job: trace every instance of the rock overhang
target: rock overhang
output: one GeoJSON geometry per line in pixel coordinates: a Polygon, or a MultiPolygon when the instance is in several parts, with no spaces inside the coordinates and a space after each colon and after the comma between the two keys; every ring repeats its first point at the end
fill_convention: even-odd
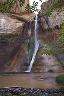
{"type": "Polygon", "coordinates": [[[10,15],[6,14],[4,14],[0,13],[0,35],[4,33],[5,34],[15,34],[19,32],[17,31],[19,28],[23,29],[24,23],[23,21],[17,20],[15,17],[14,19],[12,15],[12,18],[10,15]]]}

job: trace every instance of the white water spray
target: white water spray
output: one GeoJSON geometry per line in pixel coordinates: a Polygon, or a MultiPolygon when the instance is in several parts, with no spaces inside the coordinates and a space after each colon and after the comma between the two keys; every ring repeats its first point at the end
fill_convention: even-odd
{"type": "Polygon", "coordinates": [[[39,44],[38,40],[37,36],[38,38],[37,33],[38,28],[37,30],[38,26],[38,20],[37,22],[38,18],[37,14],[36,13],[35,24],[35,44],[34,49],[33,56],[31,60],[30,64],[27,71],[25,72],[31,72],[32,67],[35,60],[36,55],[39,48],[39,44]]]}
{"type": "Polygon", "coordinates": [[[6,20],[3,18],[1,19],[0,20],[0,29],[4,29],[6,24],[6,20]]]}

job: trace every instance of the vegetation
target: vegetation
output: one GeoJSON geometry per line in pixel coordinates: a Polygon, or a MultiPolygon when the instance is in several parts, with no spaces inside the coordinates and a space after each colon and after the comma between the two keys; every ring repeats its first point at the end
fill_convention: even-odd
{"type": "Polygon", "coordinates": [[[43,56],[41,55],[46,54],[51,55],[52,53],[50,46],[46,45],[44,45],[39,51],[37,55],[39,56],[37,57],[43,56]]]}
{"type": "MultiPolygon", "coordinates": [[[[25,1],[26,0],[7,0],[7,2],[0,3],[0,12],[10,12],[12,7],[13,7],[15,3],[17,4],[16,8],[19,7],[18,8],[22,7],[25,1]]],[[[32,6],[31,7],[28,3],[25,8],[25,9],[28,13],[36,11],[39,11],[37,7],[38,6],[38,2],[34,1],[32,6]]],[[[41,0],[39,1],[42,2],[41,0]]],[[[15,8],[15,12],[16,10],[15,8]]],[[[19,10],[20,10],[20,9],[19,8],[19,10]]]]}
{"type": "Polygon", "coordinates": [[[53,9],[54,9],[52,5],[51,4],[48,8],[46,15],[49,16],[52,14],[53,9]]]}
{"type": "Polygon", "coordinates": [[[62,7],[64,4],[64,0],[54,0],[50,5],[49,3],[48,9],[46,15],[50,16],[52,13],[52,12],[54,9],[62,7]]]}
{"type": "MultiPolygon", "coordinates": [[[[64,24],[62,24],[61,27],[59,37],[57,41],[56,40],[55,44],[51,44],[52,51],[53,55],[58,56],[60,55],[60,58],[62,54],[63,56],[64,52],[64,24]]],[[[63,62],[62,58],[60,62],[63,64],[64,64],[64,60],[63,62]]]]}
{"type": "Polygon", "coordinates": [[[25,10],[29,13],[33,12],[32,11],[32,9],[30,5],[28,3],[25,8],[25,10]]]}
{"type": "Polygon", "coordinates": [[[64,24],[62,24],[61,29],[59,40],[59,41],[63,46],[64,44],[64,24]]]}
{"type": "MultiPolygon", "coordinates": [[[[13,5],[14,5],[15,3],[18,3],[17,0],[7,0],[7,2],[0,3],[0,12],[10,12],[10,11],[13,5]]],[[[19,0],[19,4],[21,4],[19,5],[20,6],[22,7],[24,3],[25,0],[19,0]]],[[[17,4],[18,5],[18,4],[17,4]]],[[[18,6],[17,6],[18,7],[18,6]]]]}
{"type": "Polygon", "coordinates": [[[62,6],[63,4],[64,6],[64,0],[55,0],[53,3],[53,7],[57,8],[62,6]]]}
{"type": "Polygon", "coordinates": [[[12,7],[15,2],[15,0],[7,0],[7,2],[1,3],[0,4],[0,12],[10,12],[11,7],[12,7]]]}
{"type": "Polygon", "coordinates": [[[21,7],[22,7],[25,1],[26,0],[19,0],[19,3],[21,7]]]}
{"type": "MultiPolygon", "coordinates": [[[[10,12],[11,9],[16,2],[17,4],[16,8],[17,7],[22,7],[25,1],[26,0],[7,0],[7,2],[0,3],[0,12],[10,12]],[[18,4],[19,2],[19,6],[18,4]]],[[[32,6],[31,6],[28,4],[25,8],[25,9],[28,13],[36,11],[39,11],[37,7],[38,6],[38,2],[34,1],[32,6]]],[[[41,0],[39,1],[43,2],[41,0]]],[[[15,8],[15,10],[16,10],[16,9],[15,8]]]]}
{"type": "Polygon", "coordinates": [[[56,77],[56,82],[59,84],[63,84],[64,86],[64,75],[60,75],[56,77]]]}
{"type": "MultiPolygon", "coordinates": [[[[31,6],[28,4],[25,9],[28,13],[36,11],[39,12],[38,6],[38,2],[34,1],[32,5],[31,6]]],[[[42,0],[38,0],[41,2],[42,2],[42,0]]]]}

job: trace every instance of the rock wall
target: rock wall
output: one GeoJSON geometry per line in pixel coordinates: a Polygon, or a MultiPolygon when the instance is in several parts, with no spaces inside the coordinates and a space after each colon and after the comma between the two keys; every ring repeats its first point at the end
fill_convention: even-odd
{"type": "MultiPolygon", "coordinates": [[[[54,1],[57,1],[55,0],[49,0],[47,1],[43,3],[42,2],[41,8],[41,12],[42,16],[41,21],[42,29],[46,29],[51,28],[52,29],[56,27],[56,28],[60,28],[62,23],[64,23],[64,7],[63,6],[60,8],[56,8],[53,10],[51,15],[49,16],[46,15],[49,7],[50,6],[52,5],[54,1]]],[[[50,10],[50,9],[49,8],[49,10],[50,10]]]]}
{"type": "MultiPolygon", "coordinates": [[[[28,24],[27,23],[23,23],[22,27],[20,23],[19,26],[18,25],[16,29],[16,25],[14,28],[15,31],[11,32],[13,31],[10,29],[11,30],[10,34],[9,31],[8,33],[9,29],[6,33],[6,29],[4,33],[4,30],[3,33],[0,33],[0,68],[0,72],[4,72],[4,69],[6,69],[6,67],[10,66],[11,63],[14,58],[14,57],[17,53],[21,46],[23,46],[24,42],[25,44],[25,46],[28,47],[27,44],[28,46],[28,24]]],[[[20,62],[23,62],[23,64],[25,63],[26,61],[25,60],[25,59],[28,60],[25,58],[28,58],[25,48],[21,50],[25,50],[23,53],[27,55],[25,55],[23,55],[23,57],[21,57],[21,58],[22,61],[20,62]],[[23,61],[22,58],[23,58],[25,62],[24,63],[23,61]]],[[[11,24],[13,25],[9,25],[11,26],[15,26],[14,25],[12,22],[11,24]]],[[[15,23],[15,24],[19,22],[18,21],[18,19],[15,23]]],[[[0,28],[0,32],[2,31],[0,28]]],[[[14,18],[12,21],[15,20],[14,18]]],[[[11,28],[13,27],[9,27],[11,28]]],[[[8,20],[8,17],[7,18],[8,20]]]]}
{"type": "MultiPolygon", "coordinates": [[[[52,29],[56,28],[60,28],[62,23],[64,23],[64,10],[63,10],[59,12],[58,10],[54,10],[50,16],[45,16],[43,17],[42,15],[41,19],[41,23],[42,29],[46,29],[51,28],[52,29]]],[[[63,9],[64,9],[64,8],[63,7],[63,9]]]]}

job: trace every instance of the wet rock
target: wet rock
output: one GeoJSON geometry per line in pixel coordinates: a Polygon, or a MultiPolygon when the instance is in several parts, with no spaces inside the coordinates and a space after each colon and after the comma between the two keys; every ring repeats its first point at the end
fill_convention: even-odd
{"type": "Polygon", "coordinates": [[[16,87],[18,88],[0,88],[0,95],[3,94],[4,94],[4,96],[7,94],[7,96],[15,95],[18,96],[20,95],[25,96],[60,96],[58,95],[63,96],[64,96],[64,89],[63,88],[61,89],[44,89],[46,90],[42,89],[37,89],[35,88],[31,89],[33,88],[28,89],[26,88],[27,89],[23,88],[16,87]],[[20,89],[20,93],[19,91],[20,89]],[[10,92],[10,90],[11,90],[11,91],[10,92]]]}

